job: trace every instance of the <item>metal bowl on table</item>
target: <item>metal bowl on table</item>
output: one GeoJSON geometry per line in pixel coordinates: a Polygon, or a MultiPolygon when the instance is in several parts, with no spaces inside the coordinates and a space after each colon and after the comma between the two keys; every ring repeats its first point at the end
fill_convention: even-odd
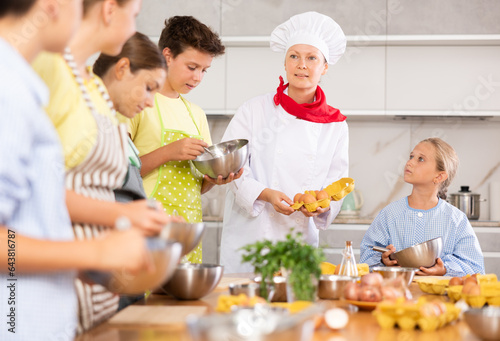
{"type": "Polygon", "coordinates": [[[207,264],[198,264],[186,263],[178,265],[170,280],[162,286],[159,290],[181,300],[197,300],[207,295],[214,290],[222,278],[223,272],[223,265],[207,264]]]}
{"type": "Polygon", "coordinates": [[[245,294],[246,296],[251,298],[252,297],[259,296],[260,298],[260,291],[259,284],[255,283],[251,283],[239,284],[230,283],[228,287],[229,287],[229,291],[230,295],[237,296],[241,294],[245,294]]]}
{"type": "Polygon", "coordinates": [[[500,340],[500,307],[489,306],[482,308],[476,308],[470,309],[464,312],[464,317],[467,324],[473,333],[479,337],[484,340],[500,340]]]}
{"type": "Polygon", "coordinates": [[[349,283],[359,281],[359,277],[344,276],[338,275],[321,275],[318,284],[318,292],[317,294],[320,299],[339,299],[343,297],[344,287],[349,283]]]}
{"type": "Polygon", "coordinates": [[[244,139],[237,139],[229,141],[223,142],[211,146],[207,148],[207,151],[200,155],[194,160],[191,161],[192,164],[200,173],[205,174],[212,178],[217,178],[219,174],[224,178],[228,177],[230,173],[236,174],[244,165],[248,158],[248,140],[244,139]]]}
{"type": "Polygon", "coordinates": [[[164,226],[159,236],[164,239],[179,242],[182,246],[182,252],[181,257],[184,256],[193,250],[200,242],[202,238],[205,231],[205,224],[203,223],[170,222],[170,223],[164,226]]]}
{"type": "Polygon", "coordinates": [[[400,277],[402,277],[406,284],[409,286],[411,283],[415,274],[418,270],[417,268],[401,267],[374,267],[372,270],[373,272],[381,274],[384,279],[394,279],[400,277]]]}
{"type": "MultiPolygon", "coordinates": [[[[436,263],[436,259],[440,256],[443,246],[441,237],[439,237],[417,244],[394,253],[390,255],[390,259],[398,261],[398,265],[402,267],[414,268],[427,267],[432,267],[436,263]]],[[[372,249],[379,252],[383,252],[390,251],[386,248],[377,246],[373,246],[372,249]]]]}
{"type": "MultiPolygon", "coordinates": [[[[267,297],[263,297],[271,302],[287,302],[287,290],[286,285],[287,287],[286,281],[287,283],[286,277],[282,276],[274,276],[272,284],[268,282],[267,285],[267,297]]],[[[262,277],[258,276],[252,280],[256,283],[260,285],[262,277]]],[[[262,297],[260,289],[257,294],[262,297]]]]}
{"type": "Polygon", "coordinates": [[[141,294],[149,290],[154,290],[166,282],[172,276],[181,257],[181,253],[182,247],[180,243],[169,241],[156,237],[152,238],[147,238],[147,246],[152,256],[155,268],[154,272],[149,272],[146,270],[142,270],[138,273],[132,274],[124,270],[120,271],[117,270],[108,272],[100,271],[86,271],[81,273],[81,277],[86,281],[102,285],[112,292],[122,294],[128,294],[132,295],[141,294]]]}

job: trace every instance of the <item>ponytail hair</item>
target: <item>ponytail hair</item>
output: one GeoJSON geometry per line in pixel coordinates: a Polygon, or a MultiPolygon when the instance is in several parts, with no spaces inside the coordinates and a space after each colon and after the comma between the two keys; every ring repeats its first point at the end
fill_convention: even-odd
{"type": "Polygon", "coordinates": [[[439,138],[427,138],[419,143],[429,143],[433,145],[435,149],[436,153],[436,167],[438,171],[442,171],[446,172],[448,176],[446,180],[441,183],[438,193],[438,197],[446,201],[447,196],[447,192],[448,188],[455,176],[457,172],[459,164],[459,159],[454,149],[446,142],[439,138]]]}

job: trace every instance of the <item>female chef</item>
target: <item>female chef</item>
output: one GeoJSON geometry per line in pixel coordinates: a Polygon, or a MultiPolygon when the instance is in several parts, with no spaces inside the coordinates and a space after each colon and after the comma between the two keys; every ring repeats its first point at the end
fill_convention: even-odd
{"type": "Polygon", "coordinates": [[[273,31],[271,35],[271,49],[276,52],[285,52],[284,63],[288,84],[284,85],[281,77],[277,91],[253,98],[239,108],[224,134],[223,141],[238,138],[249,139],[249,159],[244,167],[243,176],[229,185],[226,198],[221,251],[221,262],[225,267],[225,273],[245,272],[252,271],[248,264],[241,264],[240,247],[260,239],[281,240],[293,229],[297,232],[302,232],[308,244],[317,245],[319,229],[325,229],[339,213],[342,201],[332,202],[329,207],[310,213],[303,208],[296,212],[290,207],[294,194],[307,190],[319,190],[348,174],[348,126],[339,110],[327,105],[325,95],[318,84],[322,75],[326,74],[329,65],[335,64],[345,51],[346,39],[341,27],[329,17],[315,12],[306,12],[292,17],[273,31]]]}

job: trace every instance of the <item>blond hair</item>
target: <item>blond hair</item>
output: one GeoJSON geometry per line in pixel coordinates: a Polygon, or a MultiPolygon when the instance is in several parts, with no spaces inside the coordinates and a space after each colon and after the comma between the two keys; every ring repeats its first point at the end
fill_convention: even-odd
{"type": "Polygon", "coordinates": [[[423,140],[419,143],[429,143],[434,146],[436,152],[436,156],[435,158],[437,171],[443,171],[447,173],[447,179],[441,183],[439,189],[438,193],[438,197],[445,200],[447,197],[446,193],[447,193],[448,188],[456,174],[458,169],[459,163],[459,159],[454,149],[446,142],[439,138],[430,138],[423,140]]]}

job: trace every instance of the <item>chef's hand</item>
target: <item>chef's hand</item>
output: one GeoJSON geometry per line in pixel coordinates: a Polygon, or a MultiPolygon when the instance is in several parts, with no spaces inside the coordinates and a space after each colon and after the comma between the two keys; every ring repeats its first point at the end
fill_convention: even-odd
{"type": "Polygon", "coordinates": [[[151,254],[148,250],[145,239],[140,231],[136,229],[128,229],[124,231],[110,231],[95,239],[96,247],[96,252],[92,255],[87,256],[96,258],[96,264],[95,269],[108,271],[113,270],[121,270],[129,272],[133,274],[143,270],[153,272],[155,269],[151,254]]]}
{"type": "Polygon", "coordinates": [[[283,193],[279,191],[273,190],[269,188],[265,188],[261,193],[258,198],[259,199],[270,203],[277,212],[286,215],[290,215],[296,211],[290,207],[294,203],[291,199],[283,193]],[[281,201],[284,201],[288,204],[285,204],[281,201]]]}
{"type": "Polygon", "coordinates": [[[307,217],[314,217],[326,212],[330,210],[330,206],[329,206],[326,208],[318,207],[316,211],[312,212],[309,212],[303,205],[300,209],[300,213],[301,212],[307,217]]]}
{"type": "Polygon", "coordinates": [[[207,143],[199,139],[191,138],[184,138],[179,140],[162,147],[167,155],[169,160],[176,160],[180,161],[189,160],[193,160],[200,155],[205,151],[203,147],[208,147],[207,143]]]}
{"type": "Polygon", "coordinates": [[[442,260],[439,258],[437,258],[436,263],[435,265],[429,268],[421,267],[420,266],[420,270],[416,272],[417,275],[436,276],[441,276],[445,275],[447,271],[442,260]]]}
{"type": "Polygon", "coordinates": [[[164,210],[160,202],[153,201],[154,206],[150,205],[147,200],[137,200],[124,204],[125,209],[122,215],[128,218],[132,226],[137,228],[142,231],[143,235],[149,236],[156,235],[160,232],[163,226],[170,222],[174,222],[183,221],[182,217],[176,217],[167,215],[164,210]]]}
{"type": "Polygon", "coordinates": [[[236,174],[231,172],[226,178],[223,178],[222,175],[219,175],[218,178],[212,178],[207,175],[204,175],[204,180],[213,185],[224,185],[229,183],[239,178],[240,178],[243,173],[243,168],[241,168],[236,174]]]}
{"type": "Polygon", "coordinates": [[[396,266],[397,264],[397,260],[392,260],[388,257],[395,252],[396,252],[396,248],[391,244],[385,247],[388,249],[389,249],[389,251],[382,253],[382,263],[387,266],[396,266]]]}

